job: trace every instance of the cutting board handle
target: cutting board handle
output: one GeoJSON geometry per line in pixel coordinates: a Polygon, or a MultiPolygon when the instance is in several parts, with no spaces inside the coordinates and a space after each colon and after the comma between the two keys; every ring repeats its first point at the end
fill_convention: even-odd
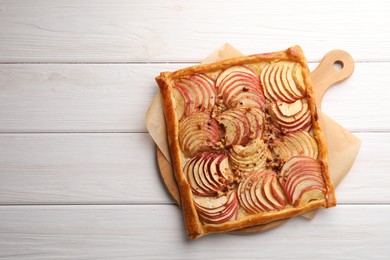
{"type": "Polygon", "coordinates": [[[325,55],[316,69],[311,73],[312,81],[314,85],[316,97],[316,103],[320,110],[321,109],[322,99],[324,95],[328,88],[337,83],[350,77],[354,70],[354,61],[350,54],[345,51],[341,50],[334,50],[329,52],[325,55]]]}

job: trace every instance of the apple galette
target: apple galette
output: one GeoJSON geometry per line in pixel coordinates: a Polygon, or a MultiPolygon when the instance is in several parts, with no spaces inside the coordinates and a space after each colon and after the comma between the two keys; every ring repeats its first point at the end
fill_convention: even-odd
{"type": "Polygon", "coordinates": [[[318,207],[330,207],[336,204],[333,187],[328,173],[327,158],[327,150],[316,110],[309,70],[299,45],[280,52],[254,55],[227,60],[211,64],[195,66],[173,72],[163,72],[156,79],[161,90],[162,95],[172,162],[175,175],[180,191],[182,208],[189,238],[194,239],[211,232],[223,232],[261,224],[298,215],[318,207]]]}

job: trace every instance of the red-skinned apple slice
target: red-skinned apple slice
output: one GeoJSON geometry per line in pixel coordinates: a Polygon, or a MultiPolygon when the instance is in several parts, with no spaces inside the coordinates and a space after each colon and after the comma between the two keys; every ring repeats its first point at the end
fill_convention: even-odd
{"type": "Polygon", "coordinates": [[[237,190],[238,194],[238,199],[241,205],[247,212],[252,213],[257,213],[276,210],[279,210],[285,207],[286,203],[285,196],[282,189],[278,184],[276,178],[276,173],[269,171],[258,171],[248,174],[242,181],[239,186],[237,190]]]}
{"type": "Polygon", "coordinates": [[[308,132],[304,131],[299,131],[295,132],[287,133],[286,135],[271,141],[271,146],[273,153],[277,155],[282,159],[286,161],[295,156],[302,155],[308,156],[314,158],[318,158],[318,146],[315,139],[308,132]]]}
{"type": "Polygon", "coordinates": [[[276,73],[275,78],[278,89],[281,94],[282,98],[280,100],[284,102],[290,103],[294,102],[298,99],[300,98],[300,97],[293,94],[292,96],[291,91],[288,91],[286,87],[284,86],[282,73],[284,72],[284,67],[283,63],[281,63],[276,67],[278,67],[276,73]]]}
{"type": "Polygon", "coordinates": [[[305,94],[305,90],[303,86],[299,84],[301,83],[301,81],[297,81],[299,76],[302,77],[302,75],[296,75],[294,71],[294,67],[299,66],[300,66],[299,64],[295,63],[289,63],[288,66],[287,81],[290,87],[294,93],[299,93],[303,96],[305,94]]]}
{"type": "MultiPolygon", "coordinates": [[[[292,199],[291,203],[295,205],[299,204],[299,200],[305,192],[307,192],[311,190],[320,190],[324,192],[326,192],[326,190],[324,186],[316,181],[309,179],[310,180],[306,180],[308,179],[304,180],[297,185],[292,194],[292,199]]],[[[323,195],[322,198],[324,197],[323,195]]]]}
{"type": "Polygon", "coordinates": [[[246,191],[248,182],[249,182],[252,174],[250,174],[246,176],[246,177],[239,185],[237,189],[238,197],[239,202],[242,207],[248,212],[252,213],[256,213],[256,212],[252,207],[248,200],[246,191]]]}
{"type": "Polygon", "coordinates": [[[262,109],[264,108],[265,98],[263,94],[262,89],[261,83],[257,75],[250,69],[244,66],[233,66],[221,72],[216,81],[216,85],[219,94],[222,98],[224,103],[230,107],[235,106],[245,106],[249,104],[253,106],[256,106],[262,109]]]}
{"type": "Polygon", "coordinates": [[[299,132],[295,132],[294,137],[292,140],[294,142],[296,141],[302,144],[304,153],[301,155],[305,155],[313,158],[317,158],[318,156],[318,146],[316,141],[313,136],[309,133],[305,131],[297,131],[299,132]]]}
{"type": "Polygon", "coordinates": [[[268,109],[271,116],[274,120],[275,118],[278,123],[291,124],[292,124],[296,122],[300,119],[308,112],[310,112],[307,101],[306,100],[302,100],[303,104],[300,111],[297,112],[291,116],[285,115],[281,113],[276,104],[272,103],[270,103],[268,109]]]}
{"type": "Polygon", "coordinates": [[[203,156],[196,156],[195,162],[191,173],[188,173],[194,175],[194,178],[196,182],[197,186],[199,186],[204,193],[203,192],[202,196],[212,196],[216,195],[217,192],[213,188],[206,184],[204,183],[206,183],[204,178],[203,169],[202,167],[205,160],[205,157],[203,156]],[[202,179],[203,177],[203,181],[202,179]]]}
{"type": "Polygon", "coordinates": [[[278,210],[284,208],[285,205],[279,203],[278,199],[276,199],[272,191],[272,189],[273,181],[276,180],[276,175],[274,172],[270,172],[266,177],[263,182],[263,185],[262,194],[273,208],[278,210]]]}
{"type": "Polygon", "coordinates": [[[269,100],[276,100],[278,99],[276,95],[273,91],[271,87],[270,78],[270,73],[272,70],[272,66],[271,64],[267,64],[262,70],[260,75],[261,81],[263,85],[265,97],[269,100]]]}
{"type": "Polygon", "coordinates": [[[196,163],[197,158],[194,158],[189,161],[186,164],[183,170],[186,175],[188,183],[189,183],[193,193],[197,195],[202,196],[209,195],[208,193],[199,186],[197,180],[195,180],[194,168],[194,164],[196,163]]]}
{"type": "Polygon", "coordinates": [[[281,82],[283,83],[282,86],[295,100],[298,99],[302,98],[304,95],[304,91],[303,93],[298,89],[294,83],[294,81],[292,85],[289,81],[290,77],[287,76],[287,75],[292,73],[292,69],[294,65],[294,63],[284,63],[281,75],[281,82]]]}
{"type": "Polygon", "coordinates": [[[212,154],[210,154],[206,153],[206,154],[200,161],[198,171],[199,176],[202,183],[212,194],[216,195],[216,191],[222,188],[222,186],[220,186],[216,185],[214,181],[211,178],[211,173],[209,172],[208,165],[209,160],[213,160],[215,156],[212,154]]]}
{"type": "Polygon", "coordinates": [[[259,199],[257,198],[257,194],[255,194],[259,192],[258,188],[262,185],[263,180],[266,176],[266,175],[265,171],[263,174],[255,174],[251,176],[251,182],[253,182],[249,185],[246,186],[248,186],[246,190],[250,192],[251,201],[253,202],[253,205],[252,205],[256,213],[257,212],[263,212],[269,210],[265,205],[260,203],[259,199]]]}
{"type": "Polygon", "coordinates": [[[291,204],[297,205],[297,203],[305,192],[316,189],[326,191],[325,186],[321,170],[322,168],[320,162],[317,160],[307,156],[297,156],[292,158],[287,162],[283,166],[280,173],[280,181],[285,192],[291,204]]]}
{"type": "Polygon", "coordinates": [[[175,92],[173,92],[175,100],[176,107],[176,111],[179,119],[179,121],[195,112],[200,111],[210,111],[215,103],[215,92],[214,81],[210,78],[202,74],[197,74],[186,77],[184,77],[176,81],[174,85],[175,92]]]}
{"type": "Polygon", "coordinates": [[[276,104],[272,103],[269,104],[269,109],[268,110],[270,114],[272,120],[274,124],[276,124],[280,128],[282,132],[288,133],[289,132],[293,132],[301,130],[306,130],[306,132],[311,125],[311,115],[306,99],[302,99],[303,103],[302,110],[295,115],[291,116],[286,116],[280,113],[279,109],[278,109],[276,104]]]}
{"type": "Polygon", "coordinates": [[[269,76],[271,77],[269,79],[270,87],[277,98],[275,101],[279,101],[278,100],[285,102],[293,102],[294,100],[284,95],[283,88],[279,87],[278,82],[277,80],[280,79],[280,74],[279,76],[280,71],[280,67],[278,64],[274,64],[270,69],[271,71],[269,76]]]}
{"type": "Polygon", "coordinates": [[[233,178],[233,174],[228,164],[227,159],[227,155],[223,153],[215,152],[204,152],[198,154],[189,160],[186,164],[183,170],[193,192],[195,194],[199,196],[213,196],[217,195],[217,192],[225,190],[226,186],[231,183],[231,181],[233,178]]]}
{"type": "Polygon", "coordinates": [[[297,63],[280,61],[282,62],[278,62],[266,65],[262,70],[260,76],[264,86],[265,95],[269,100],[274,101],[278,100],[289,103],[294,102],[294,101],[303,97],[305,92],[301,70],[301,66],[297,63]]]}
{"type": "Polygon", "coordinates": [[[217,172],[224,182],[230,183],[232,182],[233,174],[230,168],[227,155],[226,154],[222,154],[218,159],[218,163],[217,172]]]}
{"type": "Polygon", "coordinates": [[[278,181],[276,176],[272,179],[271,184],[271,191],[273,196],[283,208],[285,207],[287,203],[285,195],[283,189],[280,185],[278,181]]]}
{"type": "Polygon", "coordinates": [[[225,146],[230,146],[234,144],[238,144],[246,142],[246,138],[249,134],[249,121],[241,109],[230,109],[223,112],[220,116],[216,118],[218,122],[224,126],[225,132],[225,146]]]}
{"type": "Polygon", "coordinates": [[[316,182],[316,185],[318,185],[322,187],[326,187],[325,186],[323,179],[323,178],[310,174],[310,172],[307,172],[303,173],[298,177],[288,182],[286,187],[285,190],[288,190],[288,193],[290,196],[294,194],[297,188],[302,182],[310,180],[311,181],[316,182]]]}
{"type": "Polygon", "coordinates": [[[221,134],[219,126],[215,119],[211,119],[209,114],[202,112],[197,112],[184,119],[179,126],[179,143],[182,150],[187,157],[192,157],[197,153],[202,151],[209,150],[217,149],[216,144],[220,139],[221,134]]]}
{"type": "Polygon", "coordinates": [[[239,144],[244,145],[251,140],[262,136],[264,129],[263,119],[264,113],[260,109],[256,108],[235,108],[233,109],[229,109],[225,111],[219,116],[216,119],[219,123],[223,125],[225,132],[225,141],[224,143],[227,148],[233,145],[239,144]]]}
{"type": "Polygon", "coordinates": [[[317,165],[321,164],[315,159],[307,156],[294,156],[283,165],[283,167],[280,172],[279,176],[282,177],[287,177],[290,171],[290,169],[296,165],[300,165],[304,164],[309,165],[317,165]]]}
{"type": "Polygon", "coordinates": [[[215,187],[215,189],[220,190],[224,187],[225,183],[225,181],[220,176],[218,170],[219,172],[219,165],[221,162],[221,155],[225,155],[223,154],[220,155],[213,152],[205,164],[204,167],[205,175],[208,180],[213,187],[215,187]]]}
{"type": "Polygon", "coordinates": [[[235,191],[233,191],[228,194],[219,198],[213,197],[194,197],[195,206],[199,214],[200,219],[205,223],[216,224],[227,222],[227,221],[236,219],[237,215],[238,207],[238,203],[235,191]]]}
{"type": "Polygon", "coordinates": [[[216,85],[217,87],[221,85],[222,81],[229,75],[232,73],[240,72],[245,73],[254,77],[257,77],[256,73],[255,73],[249,68],[245,66],[232,66],[222,71],[218,76],[218,77],[216,81],[216,85]]]}
{"type": "Polygon", "coordinates": [[[266,173],[262,176],[261,176],[257,182],[255,187],[256,191],[255,190],[256,199],[260,204],[266,211],[270,211],[273,210],[273,206],[269,203],[263,192],[265,181],[265,180],[267,177],[268,173],[266,173]]]}

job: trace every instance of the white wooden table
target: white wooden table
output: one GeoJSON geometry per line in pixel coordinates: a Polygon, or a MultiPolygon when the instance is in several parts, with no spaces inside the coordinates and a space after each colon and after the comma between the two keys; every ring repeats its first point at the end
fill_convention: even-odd
{"type": "Polygon", "coordinates": [[[66,0],[0,0],[0,256],[12,259],[60,259],[64,258],[137,259],[236,259],[249,258],[336,259],[390,259],[390,1],[333,1],[198,1],[66,0]],[[153,142],[146,131],[144,116],[157,89],[153,78],[161,71],[172,70],[199,63],[207,55],[226,41],[247,54],[281,50],[300,43],[313,69],[324,54],[333,49],[344,49],[351,53],[356,62],[355,72],[350,79],[331,89],[323,101],[323,111],[358,136],[363,143],[355,165],[337,190],[338,207],[321,211],[313,221],[297,218],[272,231],[250,235],[212,235],[190,242],[186,238],[180,211],[167,194],[158,175],[153,142]]]}

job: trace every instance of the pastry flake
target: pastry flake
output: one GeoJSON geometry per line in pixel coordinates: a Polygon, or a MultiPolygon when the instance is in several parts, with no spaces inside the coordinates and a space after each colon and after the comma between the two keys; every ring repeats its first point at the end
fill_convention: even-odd
{"type": "Polygon", "coordinates": [[[310,75],[302,50],[298,45],[284,51],[236,58],[215,63],[190,67],[173,72],[162,72],[156,79],[162,94],[171,156],[175,177],[179,187],[184,218],[189,238],[194,239],[212,232],[225,232],[270,222],[295,216],[316,208],[336,206],[335,192],[329,176],[327,161],[327,148],[318,118],[310,75]]]}

